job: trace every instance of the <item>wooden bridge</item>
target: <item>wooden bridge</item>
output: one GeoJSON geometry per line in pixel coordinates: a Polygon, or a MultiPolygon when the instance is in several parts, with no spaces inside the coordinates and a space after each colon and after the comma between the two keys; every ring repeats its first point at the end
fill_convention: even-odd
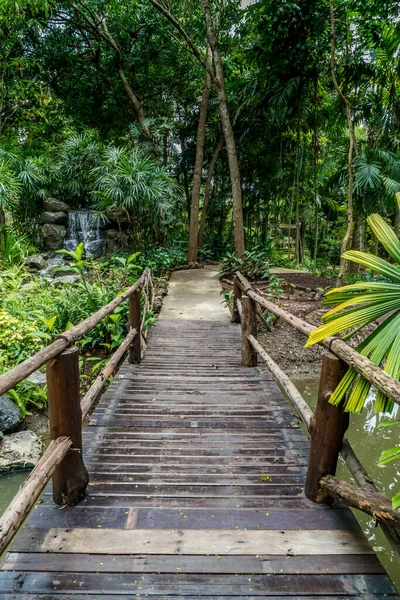
{"type": "MultiPolygon", "coordinates": [[[[115,599],[119,597],[156,599],[208,597],[214,599],[320,598],[327,599],[399,597],[351,513],[343,504],[323,505],[312,502],[304,496],[310,447],[309,440],[267,368],[242,366],[242,362],[254,361],[246,334],[242,341],[240,326],[226,322],[186,320],[160,320],[151,334],[143,361],[132,365],[142,354],[137,286],[131,295],[130,361],[125,362],[95,409],[83,431],[83,460],[90,476],[85,495],[75,506],[67,506],[69,494],[83,496],[86,485],[84,463],[67,464],[80,442],[72,441],[60,457],[43,465],[40,482],[47,480],[54,469],[53,490],[48,488],[13,541],[0,570],[0,598],[4,600],[115,599]]],[[[11,506],[1,531],[9,539],[20,524],[11,506]]],[[[237,306],[242,313],[242,328],[251,335],[252,318],[245,296],[237,306]]],[[[34,500],[27,487],[17,499],[19,514],[27,512],[34,500]]],[[[51,371],[60,367],[51,363],[48,367],[50,403],[56,392],[50,384],[64,373],[51,371]]],[[[57,420],[53,412],[53,438],[62,445],[68,432],[54,429],[57,420]]],[[[78,427],[69,421],[70,438],[78,427]]],[[[33,476],[38,497],[38,468],[33,476]]],[[[70,357],[68,383],[73,387],[70,357]]],[[[62,393],[71,400],[71,388],[62,393]]],[[[90,410],[87,398],[83,412],[90,410]]],[[[59,392],[58,404],[64,403],[59,392]]]]}

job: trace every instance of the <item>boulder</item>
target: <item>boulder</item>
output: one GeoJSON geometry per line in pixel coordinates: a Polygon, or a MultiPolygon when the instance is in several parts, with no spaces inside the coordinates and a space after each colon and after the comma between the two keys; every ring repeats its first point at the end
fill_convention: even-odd
{"type": "Polygon", "coordinates": [[[51,250],[55,250],[63,248],[63,243],[66,236],[66,229],[63,225],[53,224],[44,224],[41,229],[41,233],[44,245],[47,249],[51,250]]]}
{"type": "Polygon", "coordinates": [[[57,277],[58,278],[52,280],[50,283],[56,287],[60,287],[62,285],[67,284],[72,285],[78,282],[80,278],[79,275],[65,275],[67,276],[57,277]]]}
{"type": "Polygon", "coordinates": [[[22,422],[23,418],[22,413],[20,409],[6,394],[0,396],[0,431],[7,433],[10,433],[16,430],[22,422]]]}
{"type": "Polygon", "coordinates": [[[41,254],[36,254],[26,257],[25,262],[28,267],[29,268],[39,270],[45,268],[47,263],[43,255],[41,254]]]}
{"type": "Polygon", "coordinates": [[[38,386],[42,386],[46,385],[47,381],[46,374],[42,373],[38,370],[35,370],[28,378],[27,376],[27,381],[29,381],[34,384],[38,386]]]}
{"type": "Polygon", "coordinates": [[[66,224],[68,219],[66,212],[57,211],[57,212],[46,211],[41,214],[39,218],[40,223],[45,224],[66,224]]]}
{"type": "Polygon", "coordinates": [[[30,430],[24,431],[5,436],[0,442],[0,474],[8,471],[25,469],[34,467],[37,463],[42,455],[43,451],[43,445],[37,435],[30,430]]]}
{"type": "Polygon", "coordinates": [[[71,207],[64,202],[54,198],[49,198],[45,200],[44,199],[43,206],[44,211],[57,212],[67,212],[70,208],[71,207]]]}
{"type": "Polygon", "coordinates": [[[126,248],[127,244],[127,237],[125,233],[116,230],[110,229],[106,231],[106,250],[107,254],[113,254],[122,251],[126,248]]]}
{"type": "Polygon", "coordinates": [[[111,224],[118,225],[123,227],[128,225],[131,220],[127,209],[121,206],[115,205],[111,205],[104,210],[105,215],[111,224]]]}

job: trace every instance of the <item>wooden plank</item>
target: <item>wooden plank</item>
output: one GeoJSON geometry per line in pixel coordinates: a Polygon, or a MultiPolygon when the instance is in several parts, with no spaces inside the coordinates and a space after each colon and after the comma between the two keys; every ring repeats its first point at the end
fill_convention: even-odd
{"type": "MultiPolygon", "coordinates": [[[[58,592],[56,598],[53,593],[49,594],[45,593],[38,594],[34,593],[29,595],[29,600],[55,600],[55,598],[62,600],[98,600],[100,595],[96,594],[87,593],[83,594],[75,593],[71,599],[71,592],[58,592]]],[[[352,598],[362,598],[362,600],[380,600],[384,598],[398,597],[397,594],[378,593],[374,594],[351,595],[352,598]]],[[[336,595],[322,595],[314,596],[313,594],[313,599],[318,598],[318,600],[345,600],[350,596],[336,595]]],[[[115,594],[101,593],[101,600],[118,600],[121,596],[118,592],[115,594]]],[[[21,596],[19,594],[7,593],[2,595],[2,600],[20,600],[21,596]]],[[[227,596],[218,594],[219,595],[212,594],[212,600],[232,600],[232,595],[227,596]]],[[[198,600],[199,595],[185,595],[183,600],[198,600]]],[[[249,595],[234,595],[235,600],[249,600],[249,595]]],[[[293,600],[295,596],[279,595],[279,600],[293,600]]],[[[171,600],[172,596],[158,595],[156,600],[171,600]]],[[[257,600],[271,600],[271,596],[257,595],[257,600]]],[[[142,600],[144,597],[140,594],[134,594],[135,600],[142,600]]],[[[147,593],[145,598],[152,598],[147,593]]]]}
{"type": "Polygon", "coordinates": [[[100,595],[114,593],[124,596],[136,594],[158,598],[163,595],[184,596],[212,596],[224,594],[226,596],[248,595],[252,597],[289,595],[299,597],[318,595],[341,595],[345,597],[361,595],[365,598],[368,593],[394,594],[395,590],[387,577],[379,574],[363,575],[284,575],[248,575],[188,574],[184,573],[164,574],[133,574],[95,573],[63,573],[17,572],[4,572],[0,582],[0,591],[4,593],[43,593],[69,591],[74,597],[77,592],[81,594],[87,591],[100,595]]]}
{"type": "Polygon", "coordinates": [[[59,510],[51,501],[51,486],[15,540],[0,573],[0,600],[98,600],[116,600],[123,597],[192,600],[201,596],[214,600],[291,599],[302,597],[322,600],[369,599],[396,596],[393,587],[350,511],[337,503],[331,509],[311,503],[303,494],[309,443],[267,370],[239,367],[241,342],[238,328],[230,324],[161,321],[151,333],[145,360],[139,365],[128,365],[127,360],[100,401],[84,434],[84,458],[92,479],[85,499],[76,507],[59,510]]]}
{"type": "Polygon", "coordinates": [[[24,553],[10,552],[3,565],[4,571],[44,571],[57,572],[142,573],[177,573],[256,574],[327,574],[381,574],[386,572],[374,555],[327,555],[315,557],[311,560],[309,556],[293,556],[288,560],[272,555],[246,556],[181,556],[159,555],[135,555],[131,556],[115,555],[100,556],[91,554],[70,554],[67,561],[65,555],[56,554],[24,553]]]}
{"type": "Polygon", "coordinates": [[[149,554],[227,554],[261,554],[282,555],[369,554],[373,552],[362,532],[341,530],[329,531],[312,530],[258,531],[204,530],[180,530],[176,531],[154,530],[122,530],[117,533],[111,529],[103,529],[77,528],[73,529],[51,528],[43,541],[43,550],[47,552],[106,554],[144,553],[149,554]]]}

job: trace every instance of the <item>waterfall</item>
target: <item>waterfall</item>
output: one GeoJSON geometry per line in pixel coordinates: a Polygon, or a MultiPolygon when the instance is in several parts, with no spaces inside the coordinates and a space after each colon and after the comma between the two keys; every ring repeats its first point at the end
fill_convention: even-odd
{"type": "Polygon", "coordinates": [[[83,242],[86,254],[97,257],[105,254],[105,239],[101,229],[100,220],[96,213],[86,210],[68,211],[68,219],[67,236],[64,243],[64,248],[70,251],[75,249],[79,243],[83,242]]]}

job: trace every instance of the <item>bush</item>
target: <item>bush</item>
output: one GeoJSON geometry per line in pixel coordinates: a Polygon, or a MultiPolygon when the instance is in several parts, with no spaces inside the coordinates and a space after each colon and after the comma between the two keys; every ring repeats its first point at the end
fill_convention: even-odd
{"type": "Polygon", "coordinates": [[[161,275],[166,271],[187,263],[187,251],[181,247],[175,248],[155,248],[145,253],[142,257],[141,262],[142,266],[147,267],[156,275],[161,275]]]}
{"type": "Polygon", "coordinates": [[[221,265],[220,276],[233,276],[235,272],[239,270],[244,275],[252,279],[269,278],[270,267],[265,250],[260,249],[258,245],[255,249],[245,251],[243,258],[238,258],[232,253],[226,254],[221,261],[221,265]]]}

